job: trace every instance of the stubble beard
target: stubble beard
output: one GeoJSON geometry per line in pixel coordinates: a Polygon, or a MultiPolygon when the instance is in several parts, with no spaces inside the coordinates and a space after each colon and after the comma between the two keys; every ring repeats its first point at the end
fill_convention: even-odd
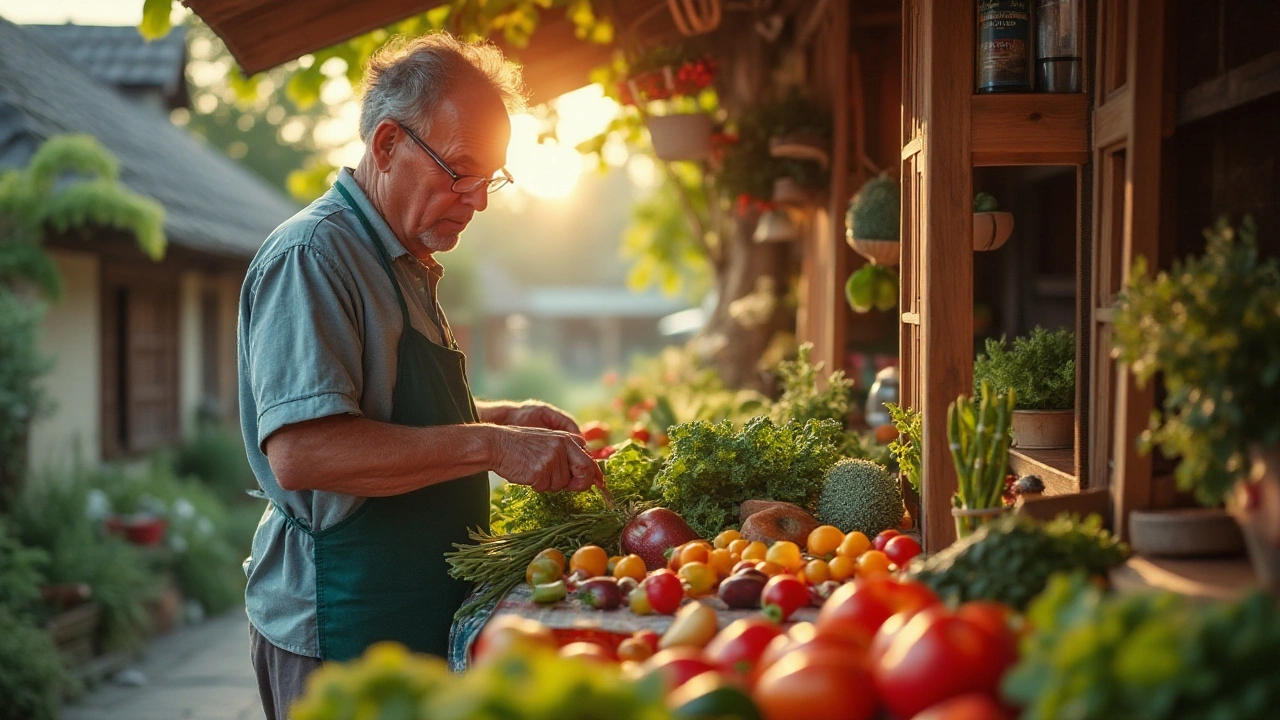
{"type": "Polygon", "coordinates": [[[440,252],[447,252],[452,250],[459,244],[461,232],[446,235],[439,233],[432,229],[428,229],[417,236],[417,242],[426,250],[431,253],[440,252]]]}

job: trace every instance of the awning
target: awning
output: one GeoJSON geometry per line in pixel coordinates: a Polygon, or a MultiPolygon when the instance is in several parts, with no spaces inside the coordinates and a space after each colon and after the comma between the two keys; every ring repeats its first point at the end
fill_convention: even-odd
{"type": "MultiPolygon", "coordinates": [[[[246,75],[259,72],[442,5],[439,0],[204,0],[183,0],[223,41],[246,75]]],[[[506,53],[523,64],[533,102],[542,102],[588,84],[590,70],[608,62],[615,47],[592,44],[575,37],[573,24],[558,10],[545,11],[529,45],[524,48],[502,47],[506,53]]],[[[667,14],[653,12],[654,3],[640,0],[620,0],[611,5],[616,26],[621,30],[643,20],[645,38],[653,38],[675,30],[667,14]]]]}

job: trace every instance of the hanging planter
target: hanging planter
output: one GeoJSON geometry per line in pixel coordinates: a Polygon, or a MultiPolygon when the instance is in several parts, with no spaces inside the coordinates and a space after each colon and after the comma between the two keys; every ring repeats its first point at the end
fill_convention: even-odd
{"type": "Polygon", "coordinates": [[[1013,213],[998,210],[998,202],[994,196],[984,192],[980,192],[975,195],[973,205],[973,250],[978,251],[991,251],[1000,248],[1010,237],[1014,227],[1013,213]]]}
{"type": "Polygon", "coordinates": [[[634,62],[627,77],[618,84],[619,101],[624,105],[634,105],[640,109],[650,133],[655,155],[663,161],[697,161],[709,159],[712,149],[712,125],[710,117],[702,112],[680,112],[698,105],[690,100],[711,84],[716,72],[716,64],[708,57],[690,59],[681,48],[655,47],[634,62]]]}
{"type": "Polygon", "coordinates": [[[830,156],[826,139],[814,133],[798,132],[771,138],[769,144],[770,156],[777,158],[812,161],[816,162],[824,169],[830,165],[830,156]]]}
{"type": "Polygon", "coordinates": [[[753,240],[758,243],[777,242],[786,242],[798,239],[799,235],[798,229],[785,210],[775,209],[770,209],[761,214],[753,234],[753,240]]]}
{"type": "Polygon", "coordinates": [[[886,173],[867,181],[849,203],[846,218],[846,240],[857,253],[876,265],[896,266],[899,262],[901,248],[899,238],[899,187],[886,173]]]}
{"type": "Polygon", "coordinates": [[[690,113],[648,117],[646,123],[649,130],[655,154],[658,158],[667,161],[692,161],[708,159],[711,152],[712,123],[708,115],[701,113],[690,113]]]}

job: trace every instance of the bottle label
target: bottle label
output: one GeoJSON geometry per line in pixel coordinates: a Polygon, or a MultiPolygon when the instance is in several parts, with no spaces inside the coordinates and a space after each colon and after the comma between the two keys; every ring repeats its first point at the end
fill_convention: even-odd
{"type": "Polygon", "coordinates": [[[977,73],[979,91],[1030,91],[1030,0],[980,0],[978,7],[977,73]]]}

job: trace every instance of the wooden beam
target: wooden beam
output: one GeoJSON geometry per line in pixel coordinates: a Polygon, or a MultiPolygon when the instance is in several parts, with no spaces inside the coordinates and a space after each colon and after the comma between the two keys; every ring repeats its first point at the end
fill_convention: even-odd
{"type": "Polygon", "coordinates": [[[1084,490],[1080,492],[1053,496],[1046,496],[1024,502],[1017,510],[1018,514],[1032,517],[1041,520],[1050,520],[1063,513],[1073,514],[1082,517],[1097,513],[1108,523],[1111,518],[1111,498],[1106,488],[1084,490]]]}
{"type": "Polygon", "coordinates": [[[1131,102],[1127,88],[1116,92],[1102,105],[1097,108],[1094,115],[1094,146],[1098,148],[1107,148],[1122,142],[1127,138],[1131,121],[1131,102]]]}
{"type": "Polygon", "coordinates": [[[1280,49],[1231,70],[1182,93],[1178,100],[1176,123],[1181,125],[1214,116],[1267,96],[1280,93],[1280,49]]]}
{"type": "Polygon", "coordinates": [[[1087,163],[1090,147],[1088,136],[1088,98],[1084,93],[1066,94],[975,94],[970,97],[973,159],[976,165],[1061,164],[1067,159],[1072,164],[1087,163]]]}

